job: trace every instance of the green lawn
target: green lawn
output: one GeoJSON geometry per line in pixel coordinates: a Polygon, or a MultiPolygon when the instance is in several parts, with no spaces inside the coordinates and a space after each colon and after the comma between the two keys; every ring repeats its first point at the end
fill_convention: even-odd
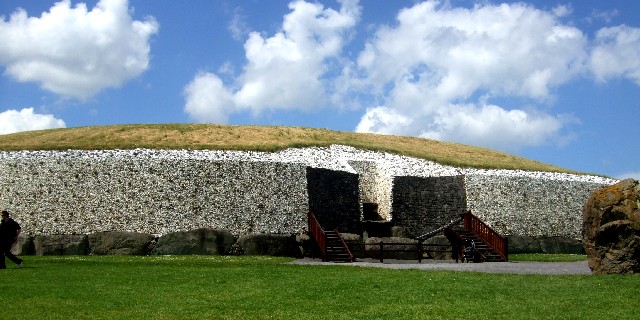
{"type": "Polygon", "coordinates": [[[346,266],[293,265],[285,263],[291,259],[267,257],[183,256],[142,257],[120,256],[91,256],[37,257],[27,256],[24,268],[18,269],[9,261],[9,269],[0,271],[0,294],[3,304],[0,314],[2,319],[325,319],[635,319],[640,313],[640,276],[609,276],[575,275],[570,276],[483,274],[483,273],[365,268],[346,266]]]}

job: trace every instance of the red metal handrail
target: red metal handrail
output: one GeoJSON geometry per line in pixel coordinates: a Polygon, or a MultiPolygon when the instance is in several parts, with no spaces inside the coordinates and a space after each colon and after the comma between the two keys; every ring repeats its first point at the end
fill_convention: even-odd
{"type": "Polygon", "coordinates": [[[308,214],[309,227],[309,231],[316,242],[320,248],[322,256],[322,261],[326,261],[327,256],[326,245],[326,237],[325,233],[312,211],[309,211],[308,214]]]}
{"type": "Polygon", "coordinates": [[[463,219],[464,229],[474,234],[481,240],[495,249],[502,257],[506,261],[508,261],[508,242],[506,238],[502,236],[469,211],[468,211],[463,214],[463,219]]]}

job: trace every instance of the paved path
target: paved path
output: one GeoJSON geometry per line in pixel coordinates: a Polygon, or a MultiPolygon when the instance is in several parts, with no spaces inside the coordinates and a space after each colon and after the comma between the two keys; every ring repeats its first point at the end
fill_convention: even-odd
{"type": "Polygon", "coordinates": [[[323,262],[318,259],[310,259],[306,258],[296,260],[291,263],[295,264],[334,265],[339,265],[359,267],[376,267],[400,269],[443,270],[460,271],[467,271],[491,273],[530,274],[564,275],[577,274],[592,274],[587,261],[573,262],[495,262],[473,263],[456,263],[450,260],[423,260],[422,264],[414,260],[399,260],[385,259],[383,264],[379,260],[371,259],[358,259],[358,261],[353,263],[345,263],[323,262]]]}

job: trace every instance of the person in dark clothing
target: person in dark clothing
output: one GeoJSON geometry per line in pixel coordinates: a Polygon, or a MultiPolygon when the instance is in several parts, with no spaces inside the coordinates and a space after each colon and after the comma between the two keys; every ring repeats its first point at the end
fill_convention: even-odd
{"type": "Polygon", "coordinates": [[[9,258],[9,259],[15,263],[20,267],[22,267],[22,260],[14,255],[11,251],[12,246],[17,240],[17,238],[21,231],[20,225],[11,218],[8,211],[4,210],[2,212],[2,222],[0,225],[0,249],[2,252],[2,257],[0,260],[0,269],[6,269],[6,264],[5,257],[9,258]]]}

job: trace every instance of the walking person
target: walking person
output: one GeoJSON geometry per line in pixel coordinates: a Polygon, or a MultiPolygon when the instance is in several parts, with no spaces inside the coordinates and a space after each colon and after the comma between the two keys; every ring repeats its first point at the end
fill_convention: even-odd
{"type": "Polygon", "coordinates": [[[11,251],[12,246],[16,242],[19,235],[21,231],[20,225],[11,218],[8,211],[4,210],[2,212],[2,223],[0,223],[0,249],[2,252],[2,256],[0,260],[0,269],[6,269],[6,264],[5,257],[9,258],[9,259],[15,263],[20,267],[22,267],[22,260],[14,255],[11,251]]]}

